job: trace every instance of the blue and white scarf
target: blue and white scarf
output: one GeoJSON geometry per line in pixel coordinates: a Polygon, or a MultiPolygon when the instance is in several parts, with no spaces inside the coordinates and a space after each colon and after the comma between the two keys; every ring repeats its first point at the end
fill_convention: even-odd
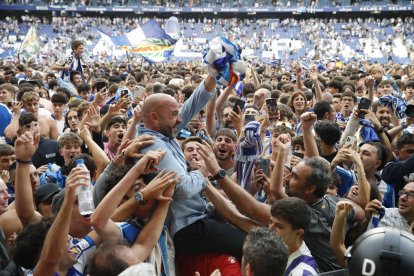
{"type": "Polygon", "coordinates": [[[249,122],[244,131],[244,136],[239,140],[236,153],[238,154],[234,158],[237,162],[237,178],[240,185],[245,189],[250,176],[256,161],[258,161],[263,150],[262,142],[260,136],[260,124],[257,122],[249,122]]]}
{"type": "Polygon", "coordinates": [[[66,63],[60,66],[65,66],[69,64],[71,65],[71,68],[68,70],[62,70],[58,71],[58,75],[63,81],[68,82],[70,81],[70,72],[72,71],[76,71],[80,72],[82,76],[84,75],[84,71],[82,67],[82,61],[79,56],[76,60],[75,54],[72,50],[72,52],[68,54],[69,55],[63,59],[66,59],[66,63]]]}

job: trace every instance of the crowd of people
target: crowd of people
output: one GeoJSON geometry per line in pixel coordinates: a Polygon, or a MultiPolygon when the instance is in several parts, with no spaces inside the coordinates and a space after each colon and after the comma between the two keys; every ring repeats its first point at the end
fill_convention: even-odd
{"type": "MultiPolygon", "coordinates": [[[[414,70],[410,64],[382,64],[365,61],[331,65],[329,70],[315,66],[305,67],[301,61],[291,61],[291,73],[279,65],[239,61],[238,70],[243,71],[241,84],[224,86],[217,76],[218,65],[191,62],[147,63],[87,60],[84,42],[75,38],[75,33],[65,43],[72,51],[56,59],[44,60],[41,64],[37,59],[2,61],[0,68],[0,246],[0,275],[215,275],[271,276],[315,275],[325,272],[339,272],[346,267],[349,275],[412,275],[414,271],[410,253],[414,245],[414,70]],[[90,213],[83,213],[85,201],[96,206],[90,213]]],[[[225,55],[239,55],[222,46],[225,55]]],[[[210,58],[218,47],[210,47],[207,54],[210,58]]],[[[85,22],[97,22],[84,17],[85,22]]]]}

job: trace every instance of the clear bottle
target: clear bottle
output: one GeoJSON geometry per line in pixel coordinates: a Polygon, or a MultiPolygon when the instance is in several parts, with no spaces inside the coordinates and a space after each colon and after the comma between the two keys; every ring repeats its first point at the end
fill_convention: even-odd
{"type": "MultiPolygon", "coordinates": [[[[87,180],[88,184],[88,186],[81,186],[77,187],[78,199],[78,205],[79,211],[81,215],[88,215],[92,214],[95,210],[92,194],[90,178],[90,174],[88,173],[87,175],[89,179],[87,180]]],[[[86,170],[88,170],[84,163],[84,159],[80,159],[76,160],[77,167],[80,167],[86,170]]]]}

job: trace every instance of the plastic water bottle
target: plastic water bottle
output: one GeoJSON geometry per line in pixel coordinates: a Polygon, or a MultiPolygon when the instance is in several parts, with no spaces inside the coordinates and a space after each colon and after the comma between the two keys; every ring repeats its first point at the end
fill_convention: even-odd
{"type": "MultiPolygon", "coordinates": [[[[92,195],[90,178],[90,174],[89,173],[87,174],[88,180],[87,179],[88,186],[81,186],[77,187],[78,199],[78,205],[79,211],[81,215],[87,215],[92,214],[95,210],[95,208],[92,195]]],[[[86,170],[88,170],[84,163],[84,159],[80,159],[76,160],[77,167],[80,167],[86,170]]]]}

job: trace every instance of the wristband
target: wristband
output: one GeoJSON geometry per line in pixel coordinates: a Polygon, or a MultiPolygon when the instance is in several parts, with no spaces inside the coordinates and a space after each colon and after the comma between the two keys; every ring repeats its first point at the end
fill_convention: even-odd
{"type": "Polygon", "coordinates": [[[401,124],[401,127],[402,125],[403,129],[406,129],[408,126],[407,127],[403,121],[401,124]]]}
{"type": "Polygon", "coordinates": [[[268,129],[264,127],[260,127],[261,132],[266,133],[267,133],[268,129]]]}
{"type": "Polygon", "coordinates": [[[16,159],[15,160],[16,163],[25,164],[30,164],[33,162],[29,161],[23,161],[16,159]]]}

